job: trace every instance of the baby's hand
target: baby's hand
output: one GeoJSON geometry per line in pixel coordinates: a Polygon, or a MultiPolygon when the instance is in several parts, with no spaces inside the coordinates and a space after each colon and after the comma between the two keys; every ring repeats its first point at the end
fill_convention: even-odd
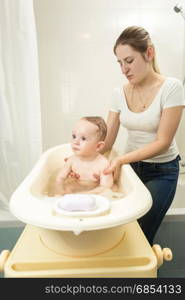
{"type": "MultiPolygon", "coordinates": [[[[79,179],[80,177],[81,176],[77,173],[71,170],[69,174],[68,173],[68,177],[74,178],[75,179],[79,179]]],[[[64,159],[64,160],[66,163],[69,158],[67,157],[64,159]]]]}
{"type": "Polygon", "coordinates": [[[97,183],[100,182],[100,175],[95,173],[94,172],[93,177],[96,179],[97,183]]]}
{"type": "Polygon", "coordinates": [[[80,175],[77,173],[71,170],[69,174],[68,173],[68,177],[70,177],[76,179],[80,179],[80,175]]]}

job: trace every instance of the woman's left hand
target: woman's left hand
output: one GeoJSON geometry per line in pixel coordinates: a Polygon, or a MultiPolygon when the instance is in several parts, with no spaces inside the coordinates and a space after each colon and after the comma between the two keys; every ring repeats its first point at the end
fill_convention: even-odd
{"type": "Polygon", "coordinates": [[[117,182],[119,178],[121,166],[122,166],[120,159],[120,157],[116,157],[116,158],[112,160],[109,167],[104,170],[104,174],[107,175],[111,173],[113,173],[114,182],[117,182]]]}

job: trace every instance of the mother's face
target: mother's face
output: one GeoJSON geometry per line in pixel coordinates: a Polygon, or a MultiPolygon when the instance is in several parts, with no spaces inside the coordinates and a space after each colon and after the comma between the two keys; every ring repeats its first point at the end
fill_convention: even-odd
{"type": "Polygon", "coordinates": [[[147,59],[147,53],[143,55],[139,52],[135,50],[130,46],[125,44],[126,45],[118,45],[116,49],[116,53],[117,59],[120,65],[122,72],[126,77],[131,84],[136,84],[140,82],[147,76],[149,69],[150,65],[148,60],[147,59]]]}

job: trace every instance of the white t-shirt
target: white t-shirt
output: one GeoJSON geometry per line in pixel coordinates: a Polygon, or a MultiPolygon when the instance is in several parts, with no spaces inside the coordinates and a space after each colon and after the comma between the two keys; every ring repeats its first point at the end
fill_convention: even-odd
{"type": "MultiPolygon", "coordinates": [[[[120,122],[122,126],[126,128],[128,133],[128,138],[126,146],[126,153],[132,151],[139,149],[152,142],[155,140],[160,120],[162,110],[166,108],[178,106],[185,106],[184,90],[181,81],[175,78],[167,77],[160,88],[151,104],[145,111],[137,113],[133,112],[128,108],[126,99],[122,88],[115,89],[112,101],[112,105],[109,111],[120,112],[120,122]]],[[[173,139],[171,145],[165,153],[155,156],[152,158],[143,161],[150,162],[167,162],[173,160],[179,154],[175,139],[173,139]]]]}

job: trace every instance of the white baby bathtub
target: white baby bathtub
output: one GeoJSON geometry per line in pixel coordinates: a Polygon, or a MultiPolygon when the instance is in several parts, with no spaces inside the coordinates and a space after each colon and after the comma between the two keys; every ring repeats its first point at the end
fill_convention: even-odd
{"type": "MultiPolygon", "coordinates": [[[[53,214],[54,199],[52,198],[42,196],[43,191],[46,189],[50,175],[63,165],[64,159],[72,154],[70,144],[64,144],[50,149],[43,154],[38,162],[28,176],[16,190],[13,194],[10,200],[10,210],[15,216],[23,222],[40,227],[54,230],[71,231],[77,234],[83,231],[88,231],[109,228],[128,223],[137,219],[146,213],[150,208],[152,204],[151,196],[149,192],[137,176],[129,165],[124,165],[122,168],[119,185],[121,191],[124,191],[124,197],[121,199],[115,199],[111,201],[111,207],[109,212],[104,215],[86,218],[75,218],[58,216],[53,214]]],[[[115,154],[115,151],[111,151],[109,156],[110,160],[115,154]]]]}

